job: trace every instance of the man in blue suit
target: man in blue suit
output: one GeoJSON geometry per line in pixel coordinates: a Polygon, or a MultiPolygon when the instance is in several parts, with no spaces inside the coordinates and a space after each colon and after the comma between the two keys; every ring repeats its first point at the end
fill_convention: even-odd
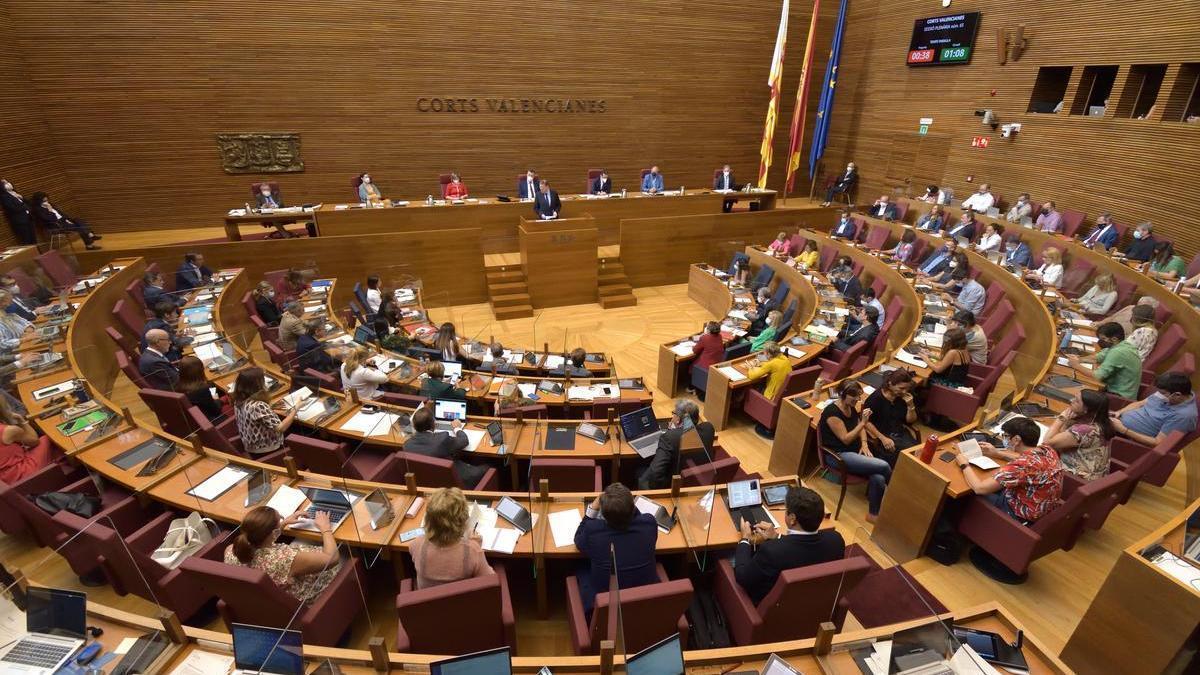
{"type": "Polygon", "coordinates": [[[619,483],[612,483],[588,506],[575,534],[574,541],[577,548],[589,562],[577,572],[578,588],[585,615],[590,616],[597,592],[608,592],[613,559],[617,565],[616,574],[619,588],[625,589],[658,582],[655,553],[658,529],[655,517],[640,512],[635,508],[633,495],[628,488],[619,483]]]}
{"type": "Polygon", "coordinates": [[[187,303],[187,298],[183,295],[171,294],[165,290],[162,272],[154,271],[143,274],[143,299],[145,307],[152,310],[161,302],[173,302],[176,306],[181,306],[187,303]]]}
{"type": "Polygon", "coordinates": [[[534,203],[534,210],[538,215],[541,220],[550,220],[557,219],[561,208],[561,202],[556,191],[550,189],[549,181],[540,180],[540,190],[534,203]]]}
{"type": "Polygon", "coordinates": [[[957,242],[954,240],[948,240],[944,246],[935,251],[922,263],[918,269],[918,275],[923,276],[932,276],[940,274],[947,268],[949,263],[957,249],[957,242]]]}
{"type": "Polygon", "coordinates": [[[184,255],[184,260],[176,272],[176,292],[180,293],[200,287],[211,283],[212,271],[204,265],[204,256],[200,253],[189,253],[184,255]]]}
{"type": "Polygon", "coordinates": [[[655,164],[643,178],[641,188],[642,192],[654,194],[662,193],[664,187],[663,175],[659,172],[659,167],[655,164]]]}
{"type": "Polygon", "coordinates": [[[851,218],[849,209],[842,209],[838,222],[832,231],[830,236],[849,239],[853,239],[856,233],[857,225],[851,218]]]}
{"type": "Polygon", "coordinates": [[[974,217],[974,211],[968,210],[963,212],[958,223],[948,227],[946,232],[946,236],[952,238],[962,237],[970,241],[974,240],[976,235],[977,223],[974,217]]]}
{"type": "Polygon", "coordinates": [[[520,199],[531,199],[535,198],[538,188],[538,180],[536,172],[532,169],[528,169],[525,176],[518,180],[517,189],[518,195],[520,199]]]}
{"type": "Polygon", "coordinates": [[[1006,245],[1006,253],[1004,262],[1006,266],[1025,268],[1030,266],[1032,259],[1032,255],[1029,245],[1020,240],[1019,236],[1014,234],[1009,239],[1006,245]]]}
{"type": "Polygon", "coordinates": [[[37,315],[31,307],[23,303],[16,294],[7,289],[0,289],[0,295],[9,301],[3,310],[8,314],[18,316],[29,322],[36,321],[37,315]]]}
{"type": "Polygon", "coordinates": [[[731,167],[727,164],[722,167],[722,171],[714,179],[713,189],[718,190],[733,190],[737,189],[737,184],[731,171],[731,167]]]}
{"type": "Polygon", "coordinates": [[[1089,236],[1083,240],[1083,245],[1089,248],[1093,249],[1097,246],[1102,246],[1105,250],[1109,250],[1118,243],[1119,234],[1110,213],[1106,212],[1098,216],[1095,228],[1089,236]]]}
{"type": "Polygon", "coordinates": [[[590,187],[590,194],[610,194],[612,191],[612,183],[608,173],[606,170],[601,170],[600,174],[592,183],[590,187]]]}

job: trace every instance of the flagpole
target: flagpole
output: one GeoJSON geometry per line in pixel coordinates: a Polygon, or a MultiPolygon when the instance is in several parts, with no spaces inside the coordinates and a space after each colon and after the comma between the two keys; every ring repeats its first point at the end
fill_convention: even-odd
{"type": "Polygon", "coordinates": [[[811,69],[815,43],[817,23],[820,9],[820,0],[814,0],[807,39],[802,64],[801,76],[798,85],[796,99],[792,117],[788,160],[784,194],[785,200],[789,197],[795,186],[795,175],[799,167],[806,119],[808,94],[811,80],[811,69]]]}
{"type": "Polygon", "coordinates": [[[765,188],[769,170],[772,160],[772,150],[774,131],[777,119],[782,79],[783,62],[786,46],[787,28],[790,0],[783,0],[780,21],[768,81],[770,89],[770,96],[760,149],[760,167],[757,184],[758,188],[765,188]]]}

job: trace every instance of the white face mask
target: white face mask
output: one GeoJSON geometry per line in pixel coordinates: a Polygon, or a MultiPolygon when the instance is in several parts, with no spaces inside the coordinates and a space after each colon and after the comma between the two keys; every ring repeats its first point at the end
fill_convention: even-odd
{"type": "Polygon", "coordinates": [[[1136,239],[1142,239],[1143,237],[1142,231],[1138,230],[1134,230],[1133,237],[1136,239]]]}
{"type": "Polygon", "coordinates": [[[271,192],[268,190],[266,190],[261,192],[261,194],[268,197],[271,196],[271,192]]]}
{"type": "Polygon", "coordinates": [[[949,264],[949,267],[952,268],[956,268],[958,264],[957,262],[953,261],[952,260],[949,264]]]}
{"type": "Polygon", "coordinates": [[[362,183],[366,184],[370,184],[372,180],[368,177],[363,177],[362,179],[362,183]]]}

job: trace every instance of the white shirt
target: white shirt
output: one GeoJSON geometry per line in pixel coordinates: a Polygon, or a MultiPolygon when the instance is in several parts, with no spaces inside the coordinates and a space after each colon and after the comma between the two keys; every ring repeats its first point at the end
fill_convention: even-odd
{"type": "Polygon", "coordinates": [[[979,243],[978,250],[982,252],[997,251],[999,250],[1002,243],[1002,236],[989,229],[988,233],[984,234],[979,243]]]}
{"type": "Polygon", "coordinates": [[[1044,286],[1049,286],[1058,287],[1061,283],[1064,272],[1064,268],[1062,264],[1048,264],[1044,263],[1037,271],[1044,286]]]}
{"type": "Polygon", "coordinates": [[[982,193],[977,192],[966,199],[962,204],[963,209],[969,208],[979,213],[985,213],[995,204],[995,198],[990,192],[982,193]]]}
{"type": "Polygon", "coordinates": [[[351,374],[347,376],[345,364],[340,369],[343,391],[348,394],[353,390],[358,392],[360,400],[374,399],[381,395],[378,386],[388,381],[388,376],[381,371],[371,368],[360,366],[351,374]]]}
{"type": "Polygon", "coordinates": [[[372,313],[378,313],[382,300],[381,290],[368,288],[365,293],[367,303],[372,313]]]}
{"type": "Polygon", "coordinates": [[[876,298],[866,304],[876,308],[878,312],[877,326],[882,328],[885,320],[885,309],[879,299],[876,298]]]}

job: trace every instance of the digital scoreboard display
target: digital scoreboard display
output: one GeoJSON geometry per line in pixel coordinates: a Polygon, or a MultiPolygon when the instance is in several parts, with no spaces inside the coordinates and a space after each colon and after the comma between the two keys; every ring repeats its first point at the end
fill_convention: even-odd
{"type": "Polygon", "coordinates": [[[948,65],[964,64],[970,61],[980,16],[980,12],[975,12],[917,19],[914,23],[914,27],[906,63],[910,66],[948,65]]]}

